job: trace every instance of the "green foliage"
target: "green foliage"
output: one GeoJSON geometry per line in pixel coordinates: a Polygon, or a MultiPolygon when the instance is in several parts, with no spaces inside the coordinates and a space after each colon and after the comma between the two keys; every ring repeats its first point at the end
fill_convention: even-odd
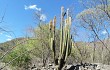
{"type": "Polygon", "coordinates": [[[48,43],[49,38],[48,33],[49,35],[48,26],[47,24],[39,24],[41,25],[36,28],[35,29],[34,34],[36,41],[35,42],[37,43],[34,43],[34,46],[37,47],[36,51],[35,49],[33,53],[34,54],[38,57],[43,58],[46,58],[49,52],[50,47],[49,46],[49,41],[48,43]],[[43,56],[44,57],[42,57],[42,56],[43,56]]]}
{"type": "Polygon", "coordinates": [[[91,62],[90,59],[91,59],[91,55],[93,55],[91,47],[86,45],[87,44],[82,42],[79,42],[75,43],[75,45],[73,49],[72,48],[72,52],[71,55],[74,60],[75,63],[87,62],[85,61],[90,62],[91,62]]]}
{"type": "MultiPolygon", "coordinates": [[[[36,28],[35,28],[34,32],[34,36],[35,40],[33,42],[33,46],[38,48],[34,50],[33,53],[35,55],[38,57],[42,58],[42,55],[44,55],[44,57],[49,57],[51,53],[50,54],[51,49],[50,51],[49,40],[49,25],[47,24],[41,24],[36,28]]],[[[58,36],[56,38],[56,45],[59,45],[59,32],[56,28],[56,34],[54,35],[58,36]]]]}
{"type": "MultiPolygon", "coordinates": [[[[12,66],[25,67],[30,63],[30,59],[31,59],[29,54],[27,53],[25,54],[23,54],[23,55],[19,57],[11,63],[12,66]]],[[[15,58],[23,53],[24,53],[28,50],[24,49],[26,48],[22,46],[22,47],[17,48],[8,54],[3,60],[6,64],[7,63],[11,61],[15,58]]]]}

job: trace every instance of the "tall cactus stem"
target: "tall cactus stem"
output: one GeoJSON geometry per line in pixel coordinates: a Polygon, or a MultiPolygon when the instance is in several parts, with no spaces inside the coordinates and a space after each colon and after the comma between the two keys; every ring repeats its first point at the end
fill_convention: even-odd
{"type": "Polygon", "coordinates": [[[62,53],[62,47],[63,43],[62,45],[63,41],[63,27],[64,15],[63,17],[64,11],[64,7],[61,7],[61,18],[60,29],[61,29],[60,36],[60,57],[62,53]]]}
{"type": "Polygon", "coordinates": [[[72,46],[72,36],[70,32],[71,24],[71,17],[69,15],[69,9],[67,9],[66,14],[67,14],[67,18],[64,20],[65,13],[64,12],[64,7],[61,7],[61,15],[60,30],[60,50],[59,57],[56,57],[56,43],[55,40],[56,42],[55,38],[56,40],[55,35],[56,28],[55,30],[56,22],[56,17],[54,17],[53,21],[50,21],[49,30],[50,28],[50,39],[51,43],[50,41],[51,45],[51,48],[53,52],[53,56],[55,65],[57,65],[59,66],[55,69],[58,70],[62,70],[62,69],[65,64],[67,59],[71,52],[72,46]]]}

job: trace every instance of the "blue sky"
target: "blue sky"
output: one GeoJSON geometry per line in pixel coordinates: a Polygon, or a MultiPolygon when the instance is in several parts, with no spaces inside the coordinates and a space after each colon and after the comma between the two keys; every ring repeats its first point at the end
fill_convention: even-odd
{"type": "Polygon", "coordinates": [[[64,6],[66,8],[70,7],[72,4],[73,6],[75,10],[74,9],[74,14],[75,14],[79,13],[82,9],[82,7],[78,1],[79,0],[0,0],[0,20],[3,15],[5,11],[4,22],[2,23],[0,23],[0,26],[5,29],[9,31],[12,31],[13,33],[5,33],[7,32],[0,31],[0,43],[3,42],[10,40],[17,37],[24,37],[26,32],[26,29],[31,26],[36,26],[35,22],[38,22],[35,19],[35,12],[41,10],[42,12],[42,16],[43,16],[45,21],[47,22],[51,19],[56,15],[58,15],[56,16],[60,15],[60,10],[61,6],[64,6]],[[15,35],[13,35],[14,32],[15,35]]]}
{"type": "MultiPolygon", "coordinates": [[[[0,23],[0,27],[1,27],[9,31],[11,31],[14,33],[8,33],[1,31],[0,32],[0,43],[3,42],[8,41],[12,39],[20,37],[24,37],[26,34],[26,29],[30,27],[31,26],[36,27],[37,20],[35,20],[35,12],[38,11],[42,11],[42,12],[41,16],[42,15],[41,19],[47,22],[49,22],[50,18],[51,19],[56,15],[58,18],[60,15],[60,10],[61,6],[64,6],[65,8],[72,7],[74,8],[74,16],[78,14],[79,13],[84,10],[84,9],[83,5],[78,1],[80,0],[0,0],[0,20],[3,15],[5,11],[4,22],[2,23],[0,23]]],[[[85,33],[84,32],[84,31],[80,31],[79,34],[85,33]]],[[[106,33],[105,31],[104,33],[106,33]]]]}

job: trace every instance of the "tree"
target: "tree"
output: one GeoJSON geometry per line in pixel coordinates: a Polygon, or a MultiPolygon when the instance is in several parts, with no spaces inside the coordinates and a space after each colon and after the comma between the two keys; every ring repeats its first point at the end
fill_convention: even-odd
{"type": "MultiPolygon", "coordinates": [[[[105,52],[106,50],[108,54],[109,52],[110,54],[110,50],[108,45],[107,47],[107,43],[103,42],[105,41],[103,40],[108,38],[109,40],[109,25],[110,27],[109,22],[109,4],[108,0],[97,0],[99,1],[94,0],[92,1],[88,1],[89,5],[89,6],[85,4],[83,5],[85,5],[87,9],[80,13],[80,15],[79,13],[77,17],[79,21],[81,27],[85,28],[90,34],[92,38],[93,36],[93,41],[95,42],[99,42],[97,41],[101,42],[102,46],[101,45],[102,49],[101,48],[102,51],[102,58],[101,56],[102,60],[102,63],[104,63],[104,56],[106,55],[103,55],[105,52]],[[103,30],[104,31],[106,31],[106,35],[102,35],[103,30]]],[[[96,46],[94,42],[94,44],[94,51],[95,53],[95,48],[96,46]]]]}
{"type": "MultiPolygon", "coordinates": [[[[32,34],[33,34],[32,39],[35,39],[34,42],[32,42],[33,47],[37,47],[37,49],[32,51],[32,54],[36,56],[37,57],[41,58],[42,60],[43,65],[41,65],[45,67],[49,60],[51,63],[52,59],[51,61],[52,56],[51,53],[52,55],[50,48],[49,43],[50,45],[49,40],[49,24],[41,23],[39,24],[41,25],[39,25],[35,28],[31,30],[32,34]]],[[[56,36],[56,42],[57,44],[55,45],[59,45],[59,31],[60,30],[56,29],[56,34],[57,38],[56,36]]]]}
{"type": "Polygon", "coordinates": [[[47,65],[46,64],[46,62],[50,56],[50,51],[49,42],[49,38],[48,34],[49,34],[48,28],[48,24],[41,24],[40,26],[36,28],[34,32],[36,33],[34,34],[36,39],[37,39],[37,43],[36,41],[37,46],[39,49],[39,51],[35,53],[36,55],[36,53],[40,55],[38,57],[42,58],[43,66],[47,65]]]}

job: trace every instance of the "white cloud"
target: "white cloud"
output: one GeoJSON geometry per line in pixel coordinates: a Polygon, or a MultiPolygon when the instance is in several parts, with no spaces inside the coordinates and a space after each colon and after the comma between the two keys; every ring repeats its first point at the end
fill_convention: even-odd
{"type": "Polygon", "coordinates": [[[24,8],[25,10],[32,9],[34,10],[41,11],[41,8],[38,8],[37,5],[32,5],[26,6],[25,4],[24,8]]]}
{"type": "Polygon", "coordinates": [[[47,18],[45,14],[41,14],[40,19],[40,20],[45,21],[46,21],[47,18]]]}
{"type": "MultiPolygon", "coordinates": [[[[38,8],[37,5],[30,5],[28,6],[24,5],[24,9],[27,10],[35,10],[37,13],[37,11],[41,11],[41,8],[38,8]]],[[[40,17],[40,20],[45,21],[46,21],[47,18],[45,14],[43,14],[39,13],[40,17]]]]}
{"type": "Polygon", "coordinates": [[[0,36],[1,35],[4,33],[0,32],[0,36]]]}
{"type": "Polygon", "coordinates": [[[9,38],[5,40],[10,41],[13,40],[9,38]]]}
{"type": "Polygon", "coordinates": [[[8,38],[5,40],[9,41],[13,39],[13,37],[9,35],[4,35],[8,38]]]}
{"type": "Polygon", "coordinates": [[[104,30],[102,32],[103,35],[107,34],[107,32],[108,31],[104,30]]]}
{"type": "Polygon", "coordinates": [[[7,36],[6,37],[11,38],[13,37],[9,35],[5,35],[7,36]]]}

